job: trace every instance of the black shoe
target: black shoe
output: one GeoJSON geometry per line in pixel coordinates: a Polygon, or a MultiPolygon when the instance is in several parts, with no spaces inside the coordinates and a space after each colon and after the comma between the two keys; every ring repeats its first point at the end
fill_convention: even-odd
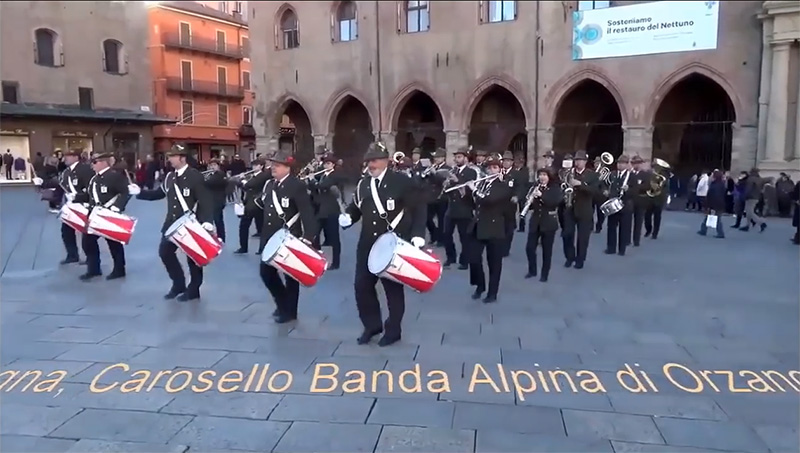
{"type": "Polygon", "coordinates": [[[740,223],[736,223],[731,227],[734,229],[739,229],[740,227],[740,223]]]}
{"type": "Polygon", "coordinates": [[[388,336],[390,335],[385,335],[378,341],[378,346],[383,347],[385,347],[393,344],[401,340],[401,336],[400,335],[388,336]]]}
{"type": "Polygon", "coordinates": [[[453,263],[454,265],[454,261],[448,260],[446,260],[446,261],[443,265],[444,268],[449,268],[453,263]]]}
{"type": "Polygon", "coordinates": [[[260,251],[257,251],[253,254],[257,255],[261,255],[261,254],[263,250],[258,250],[260,251]]]}
{"type": "Polygon", "coordinates": [[[614,251],[610,249],[606,249],[605,251],[604,249],[604,253],[610,255],[615,254],[615,251],[614,251]]]}
{"type": "Polygon", "coordinates": [[[486,304],[491,303],[493,303],[497,301],[497,296],[487,296],[481,301],[486,304]]]}
{"type": "Polygon", "coordinates": [[[82,265],[86,265],[88,264],[87,260],[83,259],[85,260],[80,261],[79,264],[82,265]]]}
{"type": "Polygon", "coordinates": [[[368,344],[374,336],[381,334],[384,331],[381,329],[370,331],[364,331],[357,339],[357,343],[360,345],[368,344]]]}
{"type": "Polygon", "coordinates": [[[236,254],[244,254],[248,253],[248,250],[246,249],[240,248],[233,252],[236,254]]]}
{"type": "Polygon", "coordinates": [[[633,244],[634,247],[639,247],[640,245],[640,243],[638,242],[636,242],[634,243],[633,244]]]}
{"type": "Polygon", "coordinates": [[[340,265],[338,264],[333,264],[328,267],[327,270],[336,270],[340,268],[340,265]]]}
{"type": "Polygon", "coordinates": [[[569,260],[567,260],[564,265],[565,268],[569,268],[573,266],[574,262],[575,261],[569,260]]]}
{"type": "Polygon", "coordinates": [[[258,232],[254,234],[250,237],[255,238],[260,237],[260,232],[258,232]]]}
{"type": "Polygon", "coordinates": [[[800,245],[800,239],[794,238],[793,239],[792,237],[791,242],[796,245],[800,245]]]}
{"type": "Polygon", "coordinates": [[[458,267],[459,270],[468,270],[469,268],[469,266],[465,264],[460,264],[458,267]]]}
{"type": "Polygon", "coordinates": [[[644,237],[650,237],[651,233],[652,232],[647,231],[644,233],[644,237]]]}
{"type": "Polygon", "coordinates": [[[279,324],[283,324],[297,320],[297,316],[295,315],[280,314],[274,318],[275,323],[279,324]]]}
{"type": "Polygon", "coordinates": [[[575,269],[582,269],[584,267],[584,263],[582,262],[576,262],[574,266],[575,269]]]}
{"type": "Polygon", "coordinates": [[[517,233],[525,233],[525,229],[523,228],[519,228],[521,229],[517,229],[517,233]]]}
{"type": "Polygon", "coordinates": [[[471,296],[473,300],[476,300],[481,298],[483,291],[483,290],[476,289],[472,296],[471,296]]]}
{"type": "Polygon", "coordinates": [[[602,228],[596,228],[594,232],[596,233],[594,234],[598,234],[602,232],[602,228]]]}
{"type": "Polygon", "coordinates": [[[653,240],[655,240],[659,237],[658,236],[654,234],[654,235],[651,236],[652,241],[653,240]]]}
{"type": "Polygon", "coordinates": [[[272,313],[273,318],[274,317],[278,317],[280,315],[280,311],[276,308],[272,313]]]}
{"type": "Polygon", "coordinates": [[[766,223],[762,223],[760,227],[760,232],[765,232],[763,231],[767,228],[767,224],[766,223]]]}
{"type": "Polygon", "coordinates": [[[527,279],[538,276],[536,272],[528,272],[525,276],[524,278],[527,279]]]}
{"type": "Polygon", "coordinates": [[[199,292],[185,292],[180,295],[176,298],[180,302],[184,302],[201,299],[200,298],[200,296],[199,292]]]}
{"type": "Polygon", "coordinates": [[[625,250],[620,250],[616,253],[620,256],[625,256],[625,250]]]}
{"type": "Polygon", "coordinates": [[[88,272],[82,275],[78,278],[82,281],[88,281],[94,278],[102,275],[102,273],[94,273],[88,272]]]}
{"type": "Polygon", "coordinates": [[[69,257],[69,256],[60,262],[61,265],[65,265],[74,263],[78,263],[80,261],[78,257],[69,257]]]}
{"type": "Polygon", "coordinates": [[[739,228],[739,232],[740,231],[746,232],[749,231],[749,226],[747,226],[739,228]]]}
{"type": "Polygon", "coordinates": [[[548,277],[543,275],[543,276],[540,277],[539,281],[542,282],[546,282],[548,281],[548,277]]]}
{"type": "Polygon", "coordinates": [[[123,278],[126,276],[126,272],[123,270],[119,271],[115,270],[106,277],[106,280],[113,280],[121,278],[123,278]]]}
{"type": "Polygon", "coordinates": [[[185,291],[185,288],[179,287],[172,287],[169,292],[162,297],[166,300],[170,300],[174,299],[180,295],[185,291]]]}

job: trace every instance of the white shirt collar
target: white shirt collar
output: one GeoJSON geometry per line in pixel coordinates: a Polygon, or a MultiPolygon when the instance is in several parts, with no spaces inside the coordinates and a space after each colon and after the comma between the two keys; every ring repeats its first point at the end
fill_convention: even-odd
{"type": "Polygon", "coordinates": [[[79,162],[77,161],[75,162],[69,166],[69,169],[72,171],[74,171],[75,167],[77,166],[79,162]]]}
{"type": "Polygon", "coordinates": [[[107,167],[103,169],[96,173],[99,175],[101,175],[108,171],[110,168],[111,167],[107,167]]]}
{"type": "Polygon", "coordinates": [[[374,178],[376,180],[376,184],[380,185],[380,184],[386,173],[387,169],[384,169],[378,176],[374,178]]]}
{"type": "Polygon", "coordinates": [[[189,166],[187,164],[182,167],[182,168],[175,170],[177,176],[179,177],[183,175],[183,174],[189,166]]]}
{"type": "Polygon", "coordinates": [[[277,180],[277,184],[280,185],[290,176],[290,173],[287,173],[284,177],[279,180],[277,180]]]}

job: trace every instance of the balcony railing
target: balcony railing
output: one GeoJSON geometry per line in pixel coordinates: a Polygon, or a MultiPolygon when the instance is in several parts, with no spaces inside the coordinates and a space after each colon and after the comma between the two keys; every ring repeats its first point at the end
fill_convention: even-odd
{"type": "Polygon", "coordinates": [[[175,91],[185,93],[190,93],[207,95],[230,99],[243,100],[245,95],[245,89],[241,86],[235,85],[221,84],[214,82],[180,78],[181,77],[168,77],[166,80],[166,86],[167,90],[175,91]]]}
{"type": "Polygon", "coordinates": [[[217,41],[215,39],[203,38],[192,35],[184,35],[174,32],[162,33],[162,44],[168,47],[196,51],[234,59],[242,59],[249,56],[249,51],[245,47],[217,41]]]}

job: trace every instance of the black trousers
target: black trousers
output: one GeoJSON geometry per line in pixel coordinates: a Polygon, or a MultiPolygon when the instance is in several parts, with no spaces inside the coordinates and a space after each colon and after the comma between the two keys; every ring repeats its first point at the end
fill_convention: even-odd
{"type": "Polygon", "coordinates": [[[428,204],[426,226],[432,243],[443,242],[445,222],[445,216],[447,209],[447,202],[437,201],[428,204]]]}
{"type": "Polygon", "coordinates": [[[562,232],[563,248],[566,260],[570,262],[583,263],[585,262],[587,255],[589,241],[593,230],[593,218],[576,218],[571,209],[565,209],[564,211],[562,232]]]}
{"type": "Polygon", "coordinates": [[[642,229],[644,221],[645,216],[646,208],[642,206],[634,206],[633,215],[632,242],[634,246],[639,246],[642,234],[642,229]]]}
{"type": "Polygon", "coordinates": [[[76,231],[72,228],[63,223],[61,225],[61,233],[62,241],[64,245],[66,250],[66,254],[67,258],[72,258],[79,259],[79,253],[77,243],[77,236],[76,231]]]}
{"type": "MultiPolygon", "coordinates": [[[[101,274],[101,263],[99,246],[98,242],[100,237],[89,233],[83,235],[82,241],[83,250],[86,256],[87,264],[87,273],[97,275],[101,274]]],[[[125,268],[125,256],[123,244],[107,239],[106,240],[113,262],[113,268],[112,272],[124,272],[125,268]]]]}
{"type": "Polygon", "coordinates": [[[469,268],[470,278],[470,284],[476,287],[476,292],[482,293],[486,291],[488,296],[492,296],[496,297],[498,293],[502,269],[503,255],[505,247],[505,238],[482,240],[473,237],[469,250],[470,258],[469,268]],[[488,270],[488,287],[483,266],[483,261],[484,249],[486,252],[486,258],[488,270]]]}
{"type": "Polygon", "coordinates": [[[188,286],[186,285],[184,272],[177,256],[177,246],[165,238],[162,238],[159,247],[159,256],[172,282],[172,289],[181,291],[185,290],[189,294],[198,294],[203,281],[203,268],[197,265],[187,256],[190,278],[190,282],[188,286]]]}
{"type": "Polygon", "coordinates": [[[601,211],[600,207],[603,203],[597,202],[594,203],[596,217],[595,230],[599,232],[602,230],[604,222],[606,218],[605,214],[601,211]]]}
{"type": "Polygon", "coordinates": [[[445,246],[446,259],[448,263],[456,262],[456,251],[454,237],[455,230],[457,230],[461,247],[457,262],[461,265],[468,265],[469,261],[468,252],[469,254],[470,239],[467,230],[472,219],[453,219],[450,217],[445,217],[445,226],[442,240],[443,239],[445,246]]]}
{"type": "Polygon", "coordinates": [[[531,227],[528,232],[526,247],[525,249],[528,263],[528,273],[537,275],[537,248],[541,244],[542,252],[542,259],[541,276],[547,278],[551,269],[552,255],[556,231],[542,231],[538,228],[531,227]]]}
{"type": "Polygon", "coordinates": [[[606,250],[615,253],[624,253],[631,240],[631,234],[632,228],[631,226],[633,213],[628,207],[619,212],[608,217],[607,234],[607,245],[606,250]]]}
{"type": "Polygon", "coordinates": [[[502,253],[504,257],[509,257],[514,237],[514,233],[518,226],[517,223],[516,211],[512,216],[510,212],[504,220],[505,224],[505,238],[502,253]]]}
{"type": "Polygon", "coordinates": [[[645,231],[647,234],[651,234],[653,238],[657,238],[660,231],[661,222],[662,220],[663,206],[659,205],[655,205],[648,207],[645,213],[644,224],[645,231]]]}
{"type": "Polygon", "coordinates": [[[12,165],[5,165],[5,172],[6,178],[7,180],[11,180],[13,179],[12,174],[12,165]]]}
{"type": "Polygon", "coordinates": [[[400,336],[402,329],[401,325],[405,310],[405,297],[403,285],[387,279],[380,278],[369,272],[367,264],[372,243],[359,243],[357,247],[357,254],[354,284],[355,298],[360,320],[366,332],[378,332],[382,326],[386,336],[391,337],[400,336]],[[376,285],[380,280],[387,298],[388,316],[384,323],[382,319],[381,308],[377,293],[376,285]]]}
{"type": "Polygon", "coordinates": [[[325,245],[332,247],[332,259],[331,266],[340,266],[341,248],[340,234],[337,214],[334,214],[326,218],[318,219],[321,234],[317,235],[314,240],[313,246],[317,249],[321,249],[321,235],[325,234],[325,245]]]}
{"type": "MultiPolygon", "coordinates": [[[[519,223],[517,229],[517,231],[522,232],[526,231],[525,230],[525,224],[526,220],[523,218],[519,218],[519,223]]],[[[521,213],[524,208],[525,204],[525,200],[524,198],[520,200],[519,200],[517,204],[517,213],[521,213]]]]}
{"type": "Polygon", "coordinates": [[[225,226],[224,219],[224,211],[225,205],[223,204],[222,206],[218,206],[215,208],[214,219],[214,224],[216,229],[216,233],[219,239],[225,242],[226,236],[225,226]]]}
{"type": "Polygon", "coordinates": [[[239,244],[241,249],[247,252],[250,235],[250,227],[252,223],[255,223],[257,232],[260,234],[263,220],[263,212],[260,208],[255,210],[245,210],[244,214],[240,217],[239,228],[239,244]]]}
{"type": "Polygon", "coordinates": [[[299,299],[300,285],[297,281],[290,277],[281,275],[279,271],[273,267],[261,262],[260,265],[260,277],[273,298],[279,313],[286,316],[297,317],[299,299]]]}

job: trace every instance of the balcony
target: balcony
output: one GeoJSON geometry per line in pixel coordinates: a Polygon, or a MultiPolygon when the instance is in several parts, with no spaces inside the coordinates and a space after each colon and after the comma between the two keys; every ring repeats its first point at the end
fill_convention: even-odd
{"type": "Polygon", "coordinates": [[[219,42],[214,39],[202,38],[191,35],[181,37],[180,33],[172,32],[162,34],[162,43],[165,47],[170,48],[187,50],[204,53],[226,58],[238,60],[249,56],[249,50],[242,46],[219,42]]]}
{"type": "Polygon", "coordinates": [[[189,79],[185,79],[178,77],[168,77],[166,80],[166,87],[168,91],[205,95],[241,101],[245,96],[245,91],[242,86],[234,85],[221,84],[213,82],[189,79]]]}

